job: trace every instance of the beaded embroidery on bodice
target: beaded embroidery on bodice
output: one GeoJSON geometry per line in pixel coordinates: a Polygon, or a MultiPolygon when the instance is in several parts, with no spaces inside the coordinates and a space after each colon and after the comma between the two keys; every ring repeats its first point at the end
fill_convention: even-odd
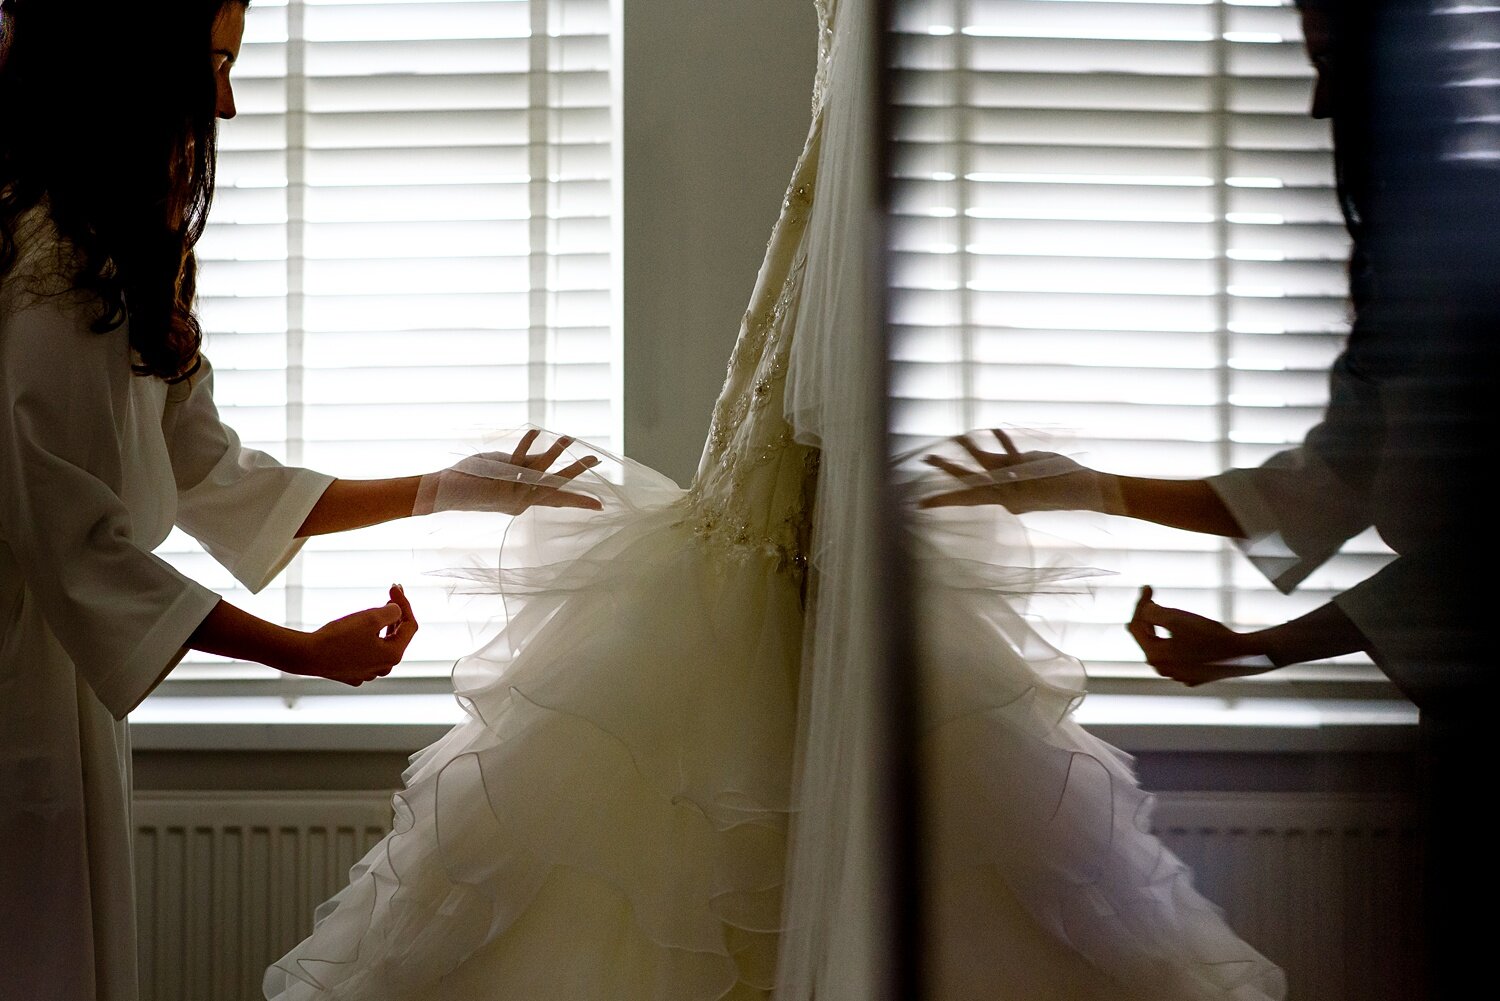
{"type": "Polygon", "coordinates": [[[685,500],[691,513],[686,520],[706,543],[745,558],[757,551],[799,571],[804,565],[818,457],[816,449],[797,443],[784,415],[785,382],[806,257],[803,239],[816,184],[835,0],[817,0],[819,43],[810,132],[792,177],[728,365],[697,474],[685,500]]]}

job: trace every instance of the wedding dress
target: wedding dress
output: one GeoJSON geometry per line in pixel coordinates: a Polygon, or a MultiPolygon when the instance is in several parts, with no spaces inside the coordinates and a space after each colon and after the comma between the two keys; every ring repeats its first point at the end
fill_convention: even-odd
{"type": "MultiPolygon", "coordinates": [[[[858,970],[861,920],[859,882],[869,875],[849,840],[881,818],[859,810],[859,743],[872,733],[860,707],[870,642],[848,613],[875,568],[850,563],[869,500],[850,488],[886,460],[846,446],[850,429],[869,416],[837,399],[860,386],[850,342],[865,327],[840,325],[872,299],[847,268],[860,268],[861,248],[838,244],[861,192],[852,178],[870,148],[866,107],[873,55],[866,0],[818,0],[820,47],[811,124],[739,333],[696,477],[687,491],[646,467],[615,457],[567,486],[599,497],[604,511],[533,507],[513,522],[495,565],[466,576],[504,599],[505,625],[492,641],[456,664],[453,683],[468,718],[413,758],[394,801],[393,829],[351,872],[349,885],[318,910],[314,932],[266,972],[266,998],[447,1001],[869,997],[858,970]]],[[[1044,577],[1024,563],[1024,534],[1005,512],[978,509],[913,518],[928,691],[922,734],[929,773],[932,998],[953,999],[1281,998],[1281,972],[1232,933],[1146,826],[1147,800],[1123,755],[1080,729],[1068,715],[1082,694],[1080,665],[1041,641],[1008,600],[1044,577]]]]}

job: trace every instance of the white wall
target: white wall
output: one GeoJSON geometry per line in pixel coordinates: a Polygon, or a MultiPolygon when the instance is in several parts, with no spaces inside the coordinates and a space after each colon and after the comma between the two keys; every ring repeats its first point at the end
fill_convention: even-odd
{"type": "Polygon", "coordinates": [[[623,179],[624,446],[628,455],[687,484],[697,464],[710,415],[771,228],[809,124],[811,87],[816,55],[816,23],[812,0],[623,0],[623,179]]]}

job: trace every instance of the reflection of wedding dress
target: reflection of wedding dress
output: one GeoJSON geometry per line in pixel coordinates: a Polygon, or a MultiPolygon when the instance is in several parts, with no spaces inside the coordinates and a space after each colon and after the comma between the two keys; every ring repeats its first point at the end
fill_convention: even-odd
{"type": "MultiPolygon", "coordinates": [[[[777,983],[799,707],[812,506],[821,453],[797,440],[784,414],[785,383],[808,260],[807,224],[818,186],[835,0],[818,0],[823,37],[812,125],[739,335],[696,479],[688,491],[628,460],[577,482],[604,500],[605,512],[534,508],[518,519],[491,579],[506,597],[507,625],[492,642],[456,665],[454,683],[469,718],[414,757],[395,800],[394,829],[352,871],[350,885],[321,908],[314,932],[267,972],[266,996],[276,999],[722,999],[812,996],[811,984],[777,983]]],[[[921,610],[933,617],[931,635],[963,638],[925,651],[939,676],[927,740],[936,778],[935,924],[944,941],[932,954],[944,998],[1279,997],[1279,972],[1236,937],[1189,886],[1183,869],[1141,826],[1141,795],[1122,757],[1066,718],[1079,693],[1071,661],[1042,644],[976,571],[973,548],[949,561],[957,515],[948,514],[921,543],[922,565],[935,570],[921,610]]],[[[992,511],[971,524],[999,524],[992,511]]]]}

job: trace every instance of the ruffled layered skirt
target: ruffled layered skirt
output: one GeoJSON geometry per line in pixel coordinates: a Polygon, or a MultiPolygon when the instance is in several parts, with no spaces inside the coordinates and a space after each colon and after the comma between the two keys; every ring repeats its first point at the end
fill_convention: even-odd
{"type": "Polygon", "coordinates": [[[1190,870],[1149,831],[1153,799],[1137,782],[1130,756],[1084,730],[1071,715],[1085,694],[1084,666],[1046,641],[1020,611],[1032,589],[1076,588],[1077,568],[1039,566],[1016,519],[998,508],[923,511],[912,536],[918,583],[925,724],[920,748],[925,791],[924,876],[929,901],[927,970],[933,999],[1150,1001],[1218,998],[1257,1001],[1285,996],[1284,974],[1228,928],[1219,909],[1193,889],[1190,870]]]}
{"type": "Polygon", "coordinates": [[[706,544],[677,488],[641,467],[630,468],[634,503],[602,515],[546,511],[532,546],[547,550],[547,565],[502,569],[510,615],[500,636],[456,666],[454,681],[468,718],[413,758],[394,801],[394,829],[353,869],[349,886],[319,909],[314,933],[268,971],[265,986],[269,998],[430,999],[756,998],[773,986],[801,636],[799,580],[769,551],[706,544]]]}
{"type": "MultiPolygon", "coordinates": [[[[650,471],[628,464],[612,513],[544,511],[489,574],[505,592],[509,615],[502,632],[454,670],[466,720],[414,757],[394,801],[393,830],[353,869],[348,887],[320,908],[313,933],[267,972],[266,996],[277,1001],[511,1001],[700,1001],[768,997],[774,992],[799,687],[802,665],[803,574],[781,551],[706,529],[693,498],[650,471]]],[[[923,720],[932,941],[928,950],[935,999],[1264,999],[1282,996],[1281,972],[1233,934],[1213,907],[1192,889],[1188,872],[1148,831],[1149,798],[1136,786],[1127,757],[1082,730],[1068,714],[1082,694],[1080,665],[1043,642],[1005,599],[1014,582],[948,516],[918,526],[925,705],[923,720]]]]}

